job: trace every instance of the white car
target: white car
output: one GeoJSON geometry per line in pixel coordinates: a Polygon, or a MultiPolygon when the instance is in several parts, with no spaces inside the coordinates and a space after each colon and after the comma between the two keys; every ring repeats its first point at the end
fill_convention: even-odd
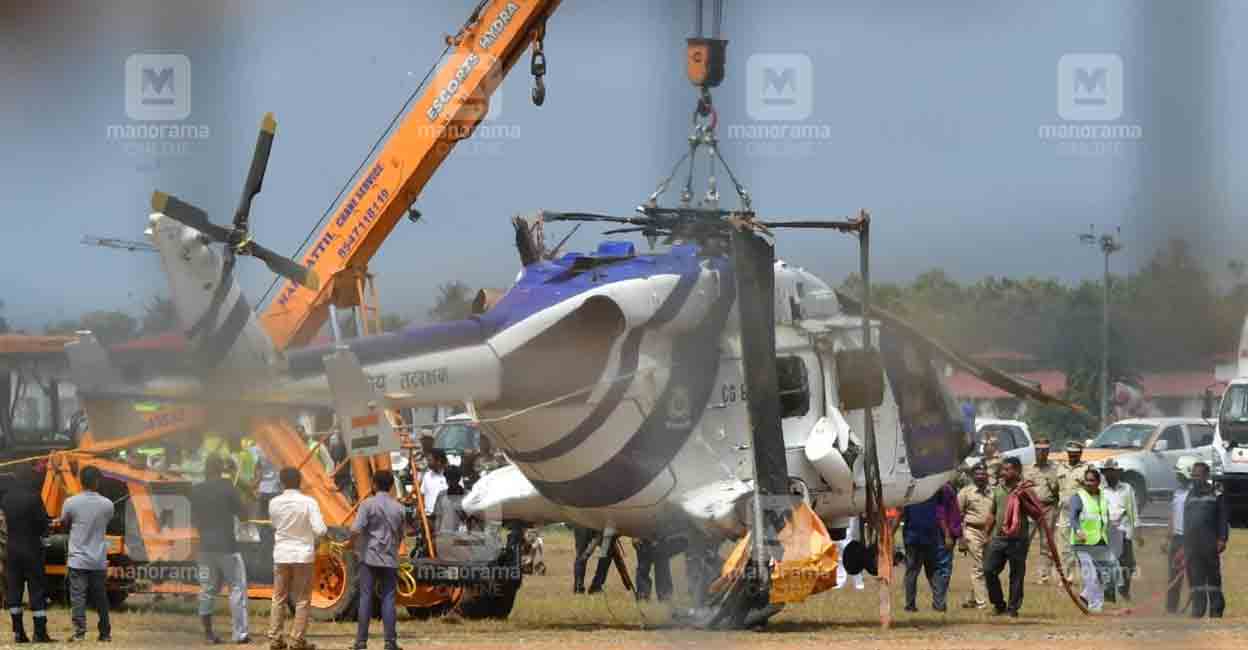
{"type": "Polygon", "coordinates": [[[1035,463],[1035,449],[1028,425],[1023,421],[989,418],[976,418],[975,423],[976,432],[971,455],[965,460],[965,466],[970,468],[982,461],[985,438],[990,434],[995,436],[999,453],[1003,457],[1016,457],[1025,466],[1035,463]]]}
{"type": "Polygon", "coordinates": [[[1141,505],[1151,499],[1166,498],[1178,487],[1174,469],[1178,458],[1187,455],[1197,456],[1206,462],[1213,461],[1214,424],[1201,418],[1137,418],[1120,420],[1107,427],[1083,450],[1083,459],[1099,467],[1110,458],[1114,458],[1121,468],[1124,481],[1131,484],[1141,505]]]}

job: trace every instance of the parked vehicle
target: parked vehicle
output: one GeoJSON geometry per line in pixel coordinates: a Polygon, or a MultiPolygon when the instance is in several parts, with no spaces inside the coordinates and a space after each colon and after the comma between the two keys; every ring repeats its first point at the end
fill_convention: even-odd
{"type": "MultiPolygon", "coordinates": [[[[1217,410],[1217,428],[1215,434],[1211,468],[1213,480],[1220,484],[1226,499],[1232,523],[1238,526],[1248,526],[1248,377],[1241,376],[1230,383],[1221,399],[1221,405],[1217,410]]],[[[1205,412],[1212,418],[1215,410],[1211,393],[1207,398],[1205,412]]]]}
{"type": "Polygon", "coordinates": [[[1213,422],[1198,418],[1139,418],[1118,421],[1105,429],[1084,449],[1083,458],[1098,467],[1110,458],[1114,458],[1122,469],[1124,481],[1132,485],[1140,502],[1145,504],[1149,499],[1166,498],[1178,487],[1174,469],[1178,458],[1187,455],[1195,455],[1209,462],[1213,462],[1215,429],[1213,422]]]}
{"type": "Polygon", "coordinates": [[[998,451],[1002,457],[1017,457],[1023,465],[1035,464],[1035,449],[1028,425],[1023,421],[988,418],[976,418],[975,423],[976,432],[972,454],[965,461],[965,467],[972,467],[983,459],[985,441],[991,436],[995,438],[998,451]]]}

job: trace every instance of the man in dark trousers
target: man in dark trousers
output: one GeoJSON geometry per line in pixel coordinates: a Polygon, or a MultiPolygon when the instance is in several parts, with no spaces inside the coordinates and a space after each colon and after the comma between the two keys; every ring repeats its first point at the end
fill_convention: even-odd
{"type": "Polygon", "coordinates": [[[22,602],[23,591],[29,591],[29,607],[33,613],[35,643],[51,643],[55,641],[48,636],[46,612],[46,586],[44,536],[48,533],[49,519],[42,500],[36,489],[34,473],[30,465],[22,464],[16,466],[14,483],[0,503],[7,523],[8,549],[5,565],[7,581],[7,600],[12,621],[15,643],[30,643],[24,628],[22,602]]]}
{"type": "Polygon", "coordinates": [[[1191,617],[1202,618],[1207,613],[1212,618],[1221,618],[1224,612],[1225,604],[1222,587],[1220,556],[1225,550],[1229,537],[1228,515],[1224,497],[1217,493],[1209,479],[1210,472],[1209,467],[1204,461],[1198,461],[1192,467],[1192,483],[1184,508],[1184,537],[1183,546],[1191,592],[1191,617]]]}
{"type": "MultiPolygon", "coordinates": [[[[391,494],[394,481],[391,471],[381,470],[373,475],[374,493],[361,503],[351,528],[350,545],[357,551],[360,593],[369,596],[377,592],[379,598],[386,650],[401,650],[397,644],[396,613],[397,571],[399,564],[399,545],[403,538],[404,526],[404,508],[391,494]]],[[[374,598],[362,596],[359,600],[355,649],[366,650],[374,598]]]]}
{"type": "Polygon", "coordinates": [[[985,554],[983,571],[990,601],[994,607],[994,616],[1006,615],[1017,618],[1024,596],[1024,584],[1029,543],[1030,524],[1026,516],[1021,516],[1020,525],[1013,535],[1007,535],[1004,530],[1005,516],[1009,494],[1020,485],[1022,473],[1021,461],[1014,457],[1006,457],[1002,464],[1002,483],[994,488],[994,510],[996,514],[991,536],[985,554]],[[1009,569],[1009,602],[1005,602],[1000,575],[1008,563],[1009,569]]]}
{"type": "Polygon", "coordinates": [[[591,529],[577,524],[568,523],[574,535],[575,552],[573,570],[574,594],[583,594],[585,590],[585,577],[590,551],[590,545],[596,533],[591,529]]]}
{"type": "Polygon", "coordinates": [[[655,596],[659,602],[665,602],[670,599],[673,591],[670,556],[666,550],[665,545],[656,540],[634,540],[634,547],[637,558],[637,564],[635,584],[637,600],[649,600],[651,589],[651,574],[653,570],[655,596]]]}
{"type": "Polygon", "coordinates": [[[114,515],[114,502],[98,493],[101,471],[93,466],[87,466],[79,473],[82,491],[66,500],[62,507],[62,513],[57,522],[57,528],[69,526],[68,562],[71,615],[74,631],[73,641],[84,641],[86,633],[86,610],[88,601],[96,608],[98,620],[98,641],[111,642],[111,628],[106,587],[108,543],[106,537],[108,523],[114,515]]]}
{"type": "Polygon", "coordinates": [[[249,643],[248,602],[246,568],[238,546],[235,530],[236,520],[243,517],[243,506],[239,491],[232,482],[224,478],[225,462],[221,456],[213,454],[205,460],[205,480],[191,488],[192,520],[199,534],[198,567],[200,587],[198,610],[206,640],[214,645],[223,641],[214,634],[212,621],[216,597],[222,584],[228,585],[232,628],[232,640],[236,643],[249,643]]]}

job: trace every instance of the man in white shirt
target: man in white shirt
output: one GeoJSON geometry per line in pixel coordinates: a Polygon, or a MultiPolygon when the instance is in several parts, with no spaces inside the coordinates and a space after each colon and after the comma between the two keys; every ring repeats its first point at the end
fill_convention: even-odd
{"type": "Polygon", "coordinates": [[[444,474],[449,461],[444,451],[440,449],[435,449],[431,452],[427,470],[421,475],[420,488],[425,514],[432,519],[436,513],[438,498],[448,490],[448,484],[444,474]]]}
{"type": "Polygon", "coordinates": [[[1162,547],[1163,552],[1167,552],[1168,566],[1168,583],[1166,609],[1169,614],[1176,614],[1179,610],[1179,602],[1183,591],[1184,573],[1179,566],[1176,555],[1181,552],[1184,546],[1184,509],[1190,490],[1192,465],[1196,459],[1190,456],[1184,456],[1177,461],[1175,471],[1179,486],[1172,494],[1167,540],[1162,547]]]}
{"type": "Polygon", "coordinates": [[[284,491],[269,502],[269,513],[274,535],[274,572],[272,602],[268,635],[271,650],[314,650],[315,646],[305,640],[316,550],[316,539],[326,535],[328,531],[316,501],[300,492],[301,477],[299,471],[292,467],[285,467],[279,474],[284,491]],[[288,598],[294,602],[295,612],[288,643],[283,637],[282,632],[287,614],[286,602],[288,598]]]}
{"type": "MultiPolygon", "coordinates": [[[[1109,543],[1111,551],[1117,559],[1121,570],[1116,582],[1117,592],[1130,601],[1130,590],[1131,582],[1136,566],[1134,547],[1136,543],[1134,532],[1138,524],[1138,502],[1132,486],[1128,483],[1121,480],[1122,472],[1116,460],[1110,459],[1104,462],[1102,470],[1106,483],[1103,489],[1107,502],[1109,514],[1109,543]]],[[[1108,602],[1115,602],[1114,585],[1110,585],[1105,597],[1108,602]]],[[[1142,547],[1142,538],[1139,542],[1142,547]]]]}

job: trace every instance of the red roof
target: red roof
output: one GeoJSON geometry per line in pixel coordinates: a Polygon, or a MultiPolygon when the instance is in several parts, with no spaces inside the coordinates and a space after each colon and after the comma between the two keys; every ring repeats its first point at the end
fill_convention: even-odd
{"type": "MultiPolygon", "coordinates": [[[[955,397],[959,399],[1002,399],[1015,397],[1014,395],[984,382],[972,375],[962,372],[957,372],[946,379],[947,385],[955,397]]],[[[1014,378],[1037,386],[1040,390],[1056,396],[1066,389],[1066,377],[1063,372],[1056,370],[1042,370],[1019,373],[1010,373],[1014,378]]]]}
{"type": "Polygon", "coordinates": [[[47,336],[16,334],[0,335],[0,355],[48,355],[63,354],[65,345],[77,338],[73,336],[47,336]]]}

